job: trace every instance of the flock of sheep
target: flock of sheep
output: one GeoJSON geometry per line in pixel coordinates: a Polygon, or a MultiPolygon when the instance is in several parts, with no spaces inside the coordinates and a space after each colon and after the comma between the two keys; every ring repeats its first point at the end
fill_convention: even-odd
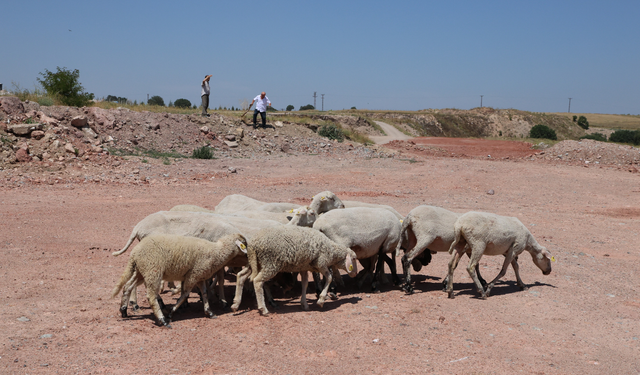
{"type": "Polygon", "coordinates": [[[548,250],[537,242],[527,228],[516,218],[480,212],[458,214],[439,207],[422,205],[414,208],[405,218],[390,206],[340,200],[333,192],[325,191],[314,196],[309,206],[300,206],[289,203],[267,203],[241,195],[228,195],[211,211],[197,206],[183,205],[149,215],[136,225],[123,249],[112,254],[119,255],[125,252],[136,239],[140,241],[133,249],[125,270],[113,291],[113,297],[123,290],[120,308],[121,316],[126,317],[129,304],[137,310],[136,287],[144,282],[150,306],[161,325],[169,326],[172,315],[185,301],[193,288],[199,287],[206,315],[214,317],[208,301],[217,283],[217,295],[223,306],[227,305],[224,293],[224,267],[238,269],[235,295],[231,309],[237,311],[241,302],[244,284],[248,278],[253,283],[259,311],[266,316],[269,312],[265,303],[265,292],[270,303],[274,303],[266,283],[279,275],[300,274],[302,285],[301,305],[307,310],[306,294],[309,272],[313,273],[318,295],[317,304],[322,307],[328,295],[332,299],[338,298],[330,288],[333,282],[341,285],[340,269],[357,278],[359,287],[371,276],[371,287],[375,292],[379,287],[378,277],[384,277],[384,262],[389,266],[394,284],[401,284],[396,269],[395,256],[401,256],[404,277],[403,290],[412,293],[410,266],[416,271],[430,262],[432,253],[448,251],[452,255],[444,285],[449,298],[453,298],[453,273],[462,255],[467,254],[470,259],[467,269],[483,299],[487,298],[496,281],[504,275],[510,263],[513,267],[519,288],[527,289],[519,276],[518,257],[526,249],[545,276],[550,274],[552,257],[548,250]],[[505,256],[504,264],[498,276],[487,284],[478,273],[478,263],[483,254],[505,256]],[[164,305],[160,297],[163,281],[180,282],[180,297],[165,318],[164,305]],[[357,274],[357,261],[364,269],[357,274]]]}

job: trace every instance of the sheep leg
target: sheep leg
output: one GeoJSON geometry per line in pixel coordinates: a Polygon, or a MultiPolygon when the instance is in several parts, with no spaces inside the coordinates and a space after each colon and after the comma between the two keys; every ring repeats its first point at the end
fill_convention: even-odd
{"type": "Polygon", "coordinates": [[[160,305],[158,302],[158,296],[157,292],[162,284],[162,280],[160,276],[155,280],[151,280],[149,283],[145,278],[145,283],[147,294],[147,298],[150,305],[159,323],[170,328],[170,319],[165,318],[160,305]]]}
{"type": "Polygon", "coordinates": [[[375,263],[377,260],[377,255],[365,259],[359,260],[360,264],[363,266],[363,270],[359,272],[355,279],[360,279],[357,283],[358,288],[362,288],[363,285],[369,275],[369,274],[373,274],[375,267],[375,263]]]}
{"type": "Polygon", "coordinates": [[[210,308],[209,302],[208,295],[207,281],[204,281],[199,284],[199,286],[203,302],[204,310],[205,314],[210,318],[215,318],[216,316],[215,315],[210,308]]]}
{"type": "Polygon", "coordinates": [[[301,283],[302,287],[301,292],[301,303],[304,310],[306,311],[310,310],[306,300],[306,294],[308,283],[308,271],[304,271],[300,273],[301,279],[301,283]]]}
{"type": "MultiPolygon", "coordinates": [[[[488,284],[486,288],[482,294],[482,299],[486,299],[490,294],[490,292],[493,287],[497,281],[505,275],[508,267],[512,262],[513,258],[513,256],[510,251],[505,255],[505,259],[503,265],[503,266],[499,274],[488,284]]],[[[480,284],[476,277],[475,281],[478,286],[480,284]]]]}
{"type": "Polygon", "coordinates": [[[269,304],[270,306],[275,308],[279,306],[278,305],[275,301],[272,295],[271,290],[271,283],[265,283],[263,286],[264,292],[266,296],[266,300],[269,304]]]}
{"type": "MultiPolygon", "coordinates": [[[[408,294],[412,294],[414,289],[411,283],[411,273],[409,268],[417,257],[425,251],[425,250],[432,241],[430,238],[428,242],[425,240],[418,242],[415,247],[403,255],[401,261],[403,268],[404,280],[404,284],[401,288],[408,294]]],[[[419,272],[420,268],[415,271],[419,272]]]]}
{"type": "Polygon", "coordinates": [[[511,263],[515,273],[517,281],[517,285],[519,286],[522,291],[528,290],[528,288],[523,282],[520,277],[519,272],[519,266],[517,262],[518,260],[518,256],[515,256],[511,263]]]}
{"type": "MultiPolygon", "coordinates": [[[[228,303],[226,300],[224,292],[224,267],[222,267],[217,273],[213,283],[217,282],[218,290],[218,297],[220,304],[223,309],[225,309],[228,307],[228,303]]],[[[210,289],[214,291],[214,288],[210,289]]],[[[215,286],[215,284],[211,286],[215,286]]]]}
{"type": "Polygon", "coordinates": [[[264,297],[264,291],[263,287],[264,283],[264,275],[262,271],[261,271],[256,274],[253,279],[254,291],[255,291],[258,309],[263,316],[268,316],[269,312],[266,307],[264,297]]]}
{"type": "Polygon", "coordinates": [[[121,304],[120,311],[123,318],[127,317],[127,304],[130,298],[131,294],[136,292],[136,287],[139,281],[139,274],[136,269],[131,277],[125,284],[123,288],[123,295],[121,300],[121,304]]]}
{"type": "MultiPolygon", "coordinates": [[[[185,279],[186,280],[181,283],[181,295],[172,308],[168,316],[169,320],[171,320],[174,313],[187,299],[193,287],[193,283],[189,282],[187,282],[187,280],[188,274],[185,278],[185,279]]],[[[208,306],[208,302],[207,300],[207,304],[208,306]]],[[[206,286],[205,289],[206,291],[206,286]]]]}
{"type": "Polygon", "coordinates": [[[322,290],[322,282],[320,276],[321,275],[317,272],[312,272],[312,274],[315,286],[315,293],[318,298],[322,290]]]}
{"type": "Polygon", "coordinates": [[[342,278],[339,270],[337,266],[333,265],[331,269],[333,280],[330,286],[328,294],[329,298],[333,300],[337,300],[338,298],[336,293],[337,291],[337,285],[344,287],[344,282],[342,278]]]}
{"type": "MultiPolygon", "coordinates": [[[[380,256],[383,260],[388,266],[392,275],[392,281],[394,286],[396,286],[400,285],[400,280],[397,274],[397,271],[395,257],[395,253],[392,253],[391,257],[390,257],[385,253],[381,253],[380,256]]],[[[380,268],[381,274],[381,276],[384,276],[384,265],[382,264],[380,268]]]]}
{"type": "Polygon", "coordinates": [[[372,291],[372,292],[376,293],[380,293],[379,286],[378,277],[381,272],[384,272],[384,254],[380,252],[378,256],[377,261],[371,264],[375,266],[375,269],[372,269],[373,273],[373,277],[371,285],[372,291]]]}
{"type": "Polygon", "coordinates": [[[446,279],[447,281],[447,286],[445,291],[448,293],[448,298],[452,299],[454,298],[453,289],[453,273],[457,266],[459,262],[461,255],[460,251],[456,251],[452,256],[449,262],[448,267],[448,275],[446,279]]]}
{"type": "Polygon", "coordinates": [[[236,274],[237,278],[235,295],[231,309],[235,313],[238,309],[242,299],[242,295],[244,284],[251,274],[252,271],[250,267],[244,267],[241,271],[236,274]]]}
{"type": "Polygon", "coordinates": [[[332,272],[328,268],[322,271],[325,277],[325,285],[323,290],[320,296],[316,302],[320,307],[323,307],[329,288],[330,285],[332,281],[332,272]]]}

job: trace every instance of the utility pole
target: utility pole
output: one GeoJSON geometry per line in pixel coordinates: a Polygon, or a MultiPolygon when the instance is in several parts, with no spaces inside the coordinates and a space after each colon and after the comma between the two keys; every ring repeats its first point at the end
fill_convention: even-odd
{"type": "Polygon", "coordinates": [[[149,94],[147,94],[147,103],[148,105],[149,98],[149,94]]]}
{"type": "Polygon", "coordinates": [[[316,98],[317,96],[315,91],[313,96],[314,100],[314,109],[317,108],[316,105],[316,98]]]}
{"type": "Polygon", "coordinates": [[[324,111],[324,95],[326,94],[321,94],[322,98],[322,111],[324,111]]]}
{"type": "Polygon", "coordinates": [[[568,113],[572,112],[570,110],[571,99],[573,98],[569,98],[569,102],[568,113]]]}
{"type": "Polygon", "coordinates": [[[483,95],[480,95],[481,99],[481,104],[480,106],[482,109],[483,105],[483,100],[482,102],[483,98],[483,95]]]}

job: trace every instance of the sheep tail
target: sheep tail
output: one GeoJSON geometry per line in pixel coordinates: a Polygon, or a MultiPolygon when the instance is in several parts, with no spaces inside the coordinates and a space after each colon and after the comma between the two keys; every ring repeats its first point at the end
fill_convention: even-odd
{"type": "Polygon", "coordinates": [[[251,269],[252,272],[249,276],[249,281],[253,282],[253,278],[259,273],[257,257],[254,251],[253,253],[248,253],[248,257],[249,265],[251,269]]]}
{"type": "Polygon", "coordinates": [[[403,243],[403,239],[406,233],[408,228],[412,223],[412,219],[411,215],[407,215],[407,216],[402,222],[402,224],[400,234],[400,239],[396,247],[395,253],[396,257],[402,256],[401,249],[403,243]]]}
{"type": "Polygon", "coordinates": [[[131,235],[128,241],[124,247],[124,248],[118,251],[112,253],[113,256],[117,256],[125,252],[130,246],[136,238],[137,236],[137,231],[134,231],[131,235]]]}
{"type": "Polygon", "coordinates": [[[454,236],[455,234],[454,240],[451,245],[449,249],[449,254],[452,254],[455,247],[457,246],[461,239],[462,233],[462,227],[456,224],[454,227],[454,236]]]}
{"type": "Polygon", "coordinates": [[[121,277],[117,284],[114,288],[112,292],[111,298],[114,298],[122,289],[127,282],[135,275],[136,269],[135,261],[131,258],[130,258],[124,272],[121,277]]]}

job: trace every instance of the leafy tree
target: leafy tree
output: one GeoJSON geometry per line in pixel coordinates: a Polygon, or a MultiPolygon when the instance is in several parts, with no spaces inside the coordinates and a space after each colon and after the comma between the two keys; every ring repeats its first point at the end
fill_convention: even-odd
{"type": "Polygon", "coordinates": [[[293,105],[289,105],[286,107],[286,111],[290,111],[294,110],[295,107],[293,105]]]}
{"type": "Polygon", "coordinates": [[[585,130],[589,128],[589,124],[586,117],[584,116],[580,116],[577,121],[577,124],[585,130]]]}
{"type": "Polygon", "coordinates": [[[106,99],[106,101],[119,103],[122,104],[126,104],[128,101],[128,99],[124,97],[120,97],[109,95],[108,95],[106,99]]]}
{"type": "Polygon", "coordinates": [[[181,99],[177,99],[174,103],[174,106],[180,108],[187,108],[191,107],[191,103],[189,100],[182,98],[181,99]]]}
{"type": "Polygon", "coordinates": [[[302,106],[301,106],[299,110],[301,111],[304,110],[313,110],[316,108],[313,105],[309,104],[308,105],[302,106]]]}
{"type": "Polygon", "coordinates": [[[640,130],[615,130],[609,137],[609,141],[613,142],[622,143],[631,143],[635,145],[640,144],[640,130]]]}
{"type": "Polygon", "coordinates": [[[355,110],[358,109],[354,106],[350,108],[353,110],[355,110]]]}
{"type": "Polygon", "coordinates": [[[607,141],[607,136],[601,133],[591,133],[593,134],[588,134],[584,136],[580,137],[580,139],[590,139],[598,141],[605,142],[607,141]]]}
{"type": "Polygon", "coordinates": [[[577,115],[573,115],[573,122],[576,122],[578,117],[577,115]]]}
{"type": "Polygon", "coordinates": [[[174,105],[172,101],[170,101],[168,105],[168,107],[173,107],[174,105]]]}
{"type": "Polygon", "coordinates": [[[161,106],[165,106],[165,104],[163,98],[159,96],[152,96],[148,101],[148,105],[154,105],[161,106]]]}
{"type": "Polygon", "coordinates": [[[557,136],[555,131],[547,126],[545,125],[536,125],[531,128],[530,133],[530,137],[533,138],[541,138],[553,140],[557,140],[557,136]]]}
{"type": "Polygon", "coordinates": [[[44,73],[39,73],[43,79],[37,78],[38,81],[49,95],[59,97],[60,101],[66,105],[79,107],[89,105],[94,98],[94,94],[85,92],[79,81],[79,69],[71,71],[64,68],[57,67],[57,71],[55,73],[45,69],[44,73]]]}

